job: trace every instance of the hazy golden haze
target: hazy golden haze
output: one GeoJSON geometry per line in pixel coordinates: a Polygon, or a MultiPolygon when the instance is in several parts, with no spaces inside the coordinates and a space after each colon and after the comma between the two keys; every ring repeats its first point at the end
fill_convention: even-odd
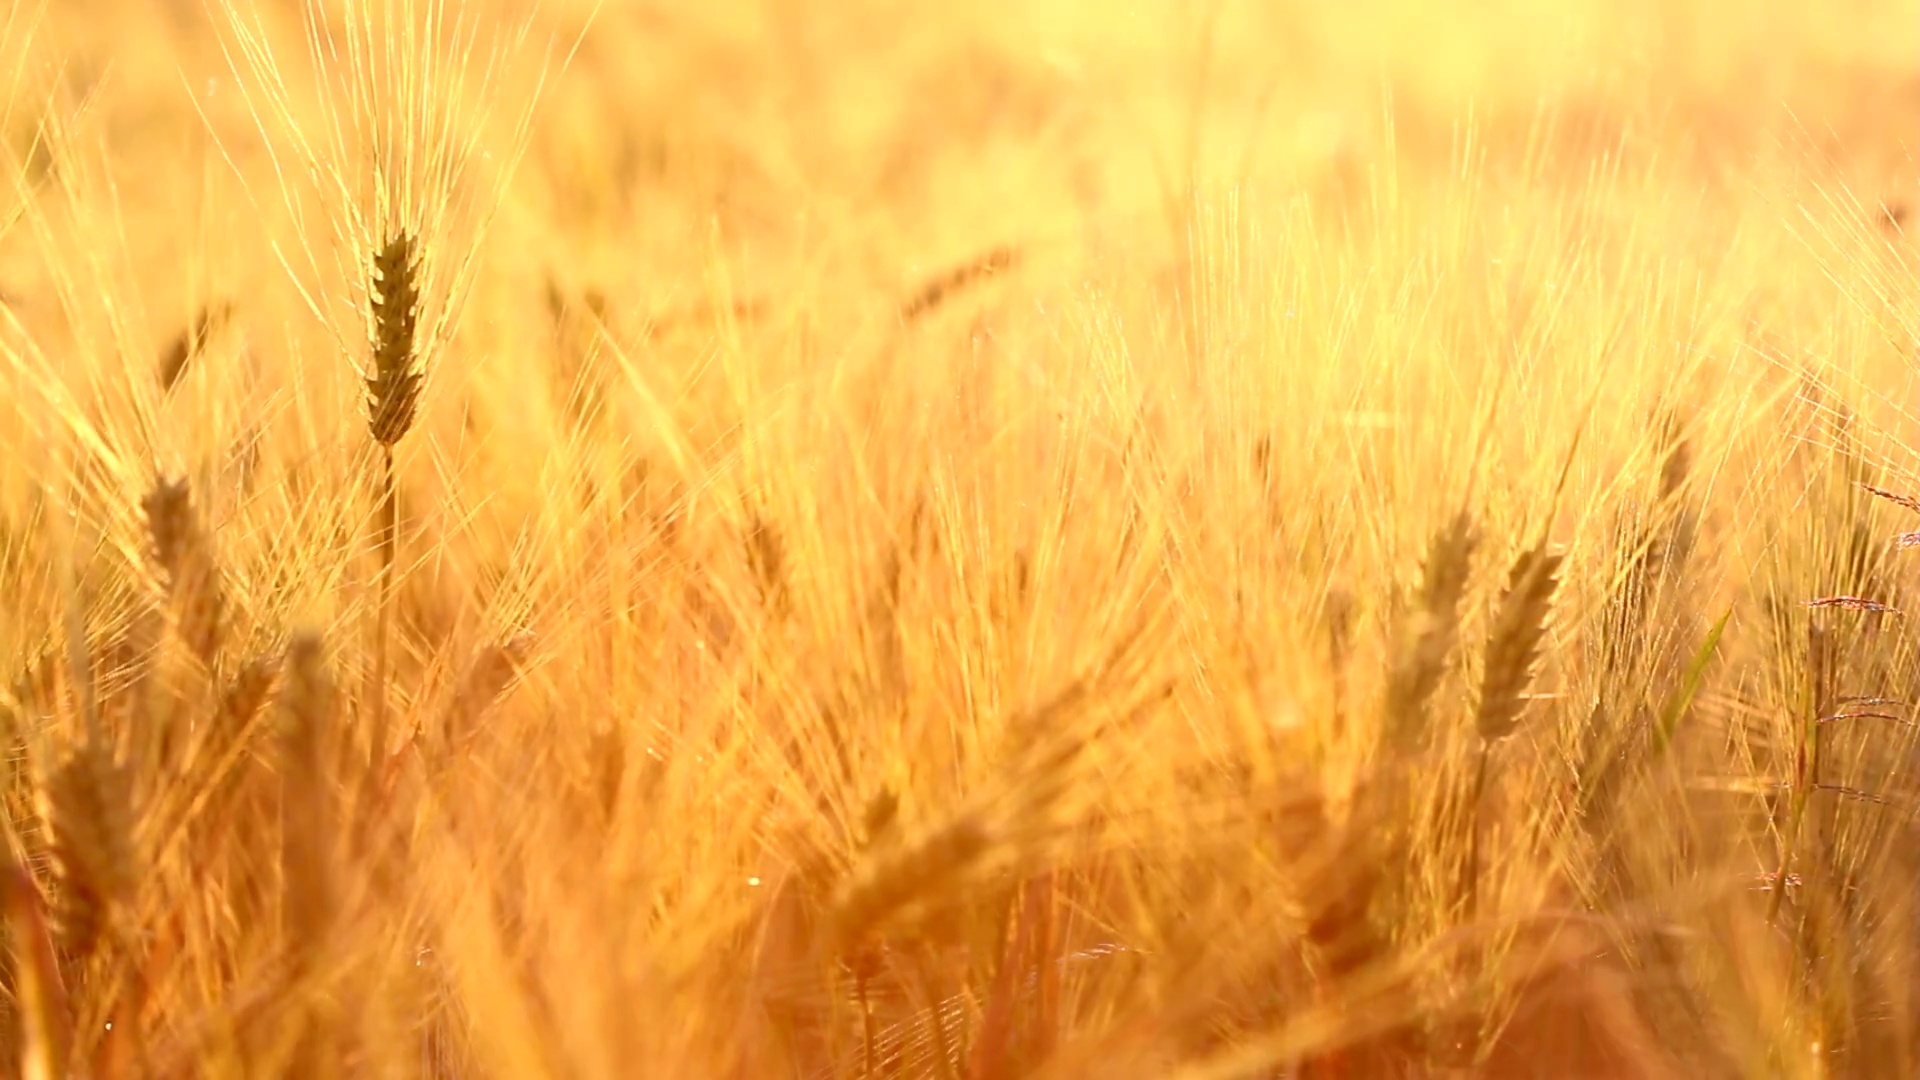
{"type": "Polygon", "coordinates": [[[1899,608],[1912,607],[1911,512],[1861,487],[1910,492],[1919,296],[1911,231],[1920,98],[1912,3],[1346,3],[605,4],[316,3],[317,66],[296,3],[50,2],[6,16],[0,364],[0,578],[9,772],[10,940],[53,950],[11,966],[7,1037],[29,1070],[71,1056],[103,1075],[556,1075],[1381,1075],[1911,1074],[1916,1063],[1913,652],[1899,608]],[[419,285],[419,420],[393,443],[397,519],[388,594],[378,530],[382,470],[366,412],[377,299],[419,285]]]}

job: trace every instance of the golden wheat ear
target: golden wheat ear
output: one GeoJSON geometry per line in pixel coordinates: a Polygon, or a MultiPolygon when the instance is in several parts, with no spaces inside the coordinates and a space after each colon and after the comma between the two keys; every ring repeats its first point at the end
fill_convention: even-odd
{"type": "Polygon", "coordinates": [[[465,753],[478,733],[476,726],[519,678],[533,648],[534,640],[531,634],[519,634],[503,642],[487,645],[476,654],[448,706],[441,734],[444,749],[456,754],[465,753]]]}
{"type": "Polygon", "coordinates": [[[116,929],[115,919],[133,893],[137,879],[132,834],[133,811],[129,800],[130,776],[103,744],[90,740],[82,745],[47,779],[45,795],[60,888],[56,923],[69,954],[80,965],[110,940],[116,929]]]}
{"type": "Polygon", "coordinates": [[[371,295],[374,319],[374,375],[367,380],[369,399],[369,424],[372,437],[383,446],[392,447],[410,430],[415,420],[422,377],[415,366],[420,295],[416,244],[410,232],[397,231],[374,258],[371,295]]]}
{"type": "Polygon", "coordinates": [[[1481,740],[1492,743],[1510,734],[1517,725],[1539,655],[1563,557],[1548,553],[1541,544],[1519,554],[1510,570],[1508,586],[1502,598],[1487,642],[1481,696],[1475,719],[1481,740]]]}
{"type": "Polygon", "coordinates": [[[211,538],[192,503],[188,482],[159,479],[141,504],[147,520],[153,560],[162,573],[173,608],[175,633],[191,652],[211,669],[221,641],[224,600],[211,538]]]}
{"type": "Polygon", "coordinates": [[[1022,253],[1016,247],[1002,246],[990,250],[964,263],[949,268],[937,276],[924,281],[899,307],[902,322],[912,323],[926,316],[966,289],[1004,273],[1018,265],[1022,253]]]}
{"type": "Polygon", "coordinates": [[[1417,748],[1426,739],[1426,714],[1428,703],[1439,686],[1458,634],[1459,606],[1465,594],[1478,537],[1471,514],[1463,510],[1432,537],[1423,570],[1419,600],[1388,673],[1385,727],[1392,745],[1402,753],[1417,748]]]}
{"type": "Polygon", "coordinates": [[[976,814],[965,814],[904,842],[896,843],[864,861],[837,891],[828,913],[829,938],[837,948],[848,948],[891,924],[913,921],[929,901],[950,895],[968,883],[973,871],[996,842],[987,824],[976,814]]]}
{"type": "Polygon", "coordinates": [[[191,324],[177,335],[162,354],[156,373],[163,393],[171,392],[183,378],[193,361],[201,355],[214,335],[226,324],[232,313],[232,306],[224,301],[203,307],[191,324]]]}

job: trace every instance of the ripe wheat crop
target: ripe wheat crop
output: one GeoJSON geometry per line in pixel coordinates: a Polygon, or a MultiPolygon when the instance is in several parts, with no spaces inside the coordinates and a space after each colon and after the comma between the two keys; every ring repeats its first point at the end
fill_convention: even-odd
{"type": "Polygon", "coordinates": [[[482,0],[24,0],[0,13],[0,648],[0,1062],[22,1077],[1048,1078],[1913,1076],[1920,1068],[1920,468],[1920,254],[1913,234],[1920,99],[1916,0],[1835,6],[1776,0],[1407,2],[714,0],[705,4],[482,0]]]}

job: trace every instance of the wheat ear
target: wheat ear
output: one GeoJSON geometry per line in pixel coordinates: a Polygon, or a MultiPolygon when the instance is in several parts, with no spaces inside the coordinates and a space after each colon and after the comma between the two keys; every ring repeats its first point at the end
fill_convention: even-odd
{"type": "Polygon", "coordinates": [[[1418,606],[1403,634],[1403,640],[1389,671],[1386,701],[1387,736],[1395,749],[1406,753],[1424,742],[1427,704],[1438,687],[1458,634],[1458,608],[1464,595],[1478,538],[1471,515],[1464,509],[1432,537],[1424,566],[1418,606]]]}
{"type": "Polygon", "coordinates": [[[1492,743],[1512,733],[1518,722],[1543,641],[1562,556],[1547,553],[1543,542],[1521,553],[1510,568],[1508,585],[1502,597],[1487,642],[1484,674],[1475,725],[1483,742],[1492,743]]]}
{"type": "MultiPolygon", "coordinates": [[[[830,937],[842,948],[892,928],[920,923],[939,906],[952,903],[967,887],[977,884],[983,871],[1018,862],[1049,829],[1070,784],[1072,767],[1087,746],[1084,733],[1071,730],[1067,725],[1093,695],[1087,679],[1079,677],[1038,706],[1008,722],[1008,764],[1000,783],[970,798],[938,824],[912,835],[903,832],[897,819],[897,803],[890,791],[877,796],[867,811],[868,847],[838,888],[829,909],[830,937]]],[[[1157,699],[1155,692],[1142,699],[1143,703],[1157,699]]]]}
{"type": "Polygon", "coordinates": [[[500,643],[490,644],[477,653],[448,706],[444,728],[445,746],[455,754],[464,753],[478,733],[476,725],[496,702],[506,694],[520,674],[535,641],[531,634],[521,634],[500,643]]]}
{"type": "Polygon", "coordinates": [[[80,963],[91,957],[113,929],[113,917],[133,891],[135,880],[129,776],[103,743],[89,738],[47,779],[45,795],[61,889],[56,921],[69,952],[80,963]]]}
{"type": "Polygon", "coordinates": [[[158,479],[142,503],[152,546],[152,556],[163,575],[174,614],[174,630],[184,645],[207,666],[211,668],[221,640],[224,601],[211,539],[192,503],[188,482],[184,478],[176,481],[158,479]]]}
{"type": "Polygon", "coordinates": [[[162,355],[157,371],[157,376],[163,392],[171,392],[184,376],[191,362],[201,354],[214,334],[218,332],[232,314],[232,305],[222,302],[203,307],[192,323],[177,336],[162,355]]]}

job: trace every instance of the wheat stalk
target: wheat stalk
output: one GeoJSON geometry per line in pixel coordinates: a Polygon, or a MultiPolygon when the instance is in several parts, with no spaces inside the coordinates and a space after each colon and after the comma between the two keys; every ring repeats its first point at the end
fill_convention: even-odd
{"type": "Polygon", "coordinates": [[[420,272],[414,238],[405,229],[394,233],[374,258],[370,294],[374,318],[373,375],[367,381],[369,431],[377,447],[378,466],[373,547],[376,560],[375,619],[372,661],[368,673],[368,775],[378,776],[387,751],[386,677],[393,602],[393,580],[397,558],[398,500],[393,450],[415,423],[423,375],[416,368],[420,272]]]}

